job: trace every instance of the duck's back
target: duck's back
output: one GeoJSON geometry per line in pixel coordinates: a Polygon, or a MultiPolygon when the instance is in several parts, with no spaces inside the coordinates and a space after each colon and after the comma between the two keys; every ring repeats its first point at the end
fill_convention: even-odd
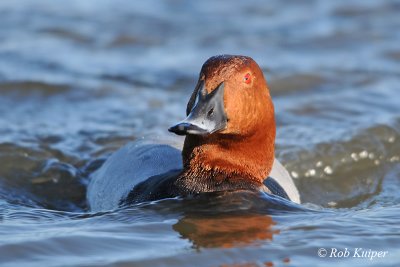
{"type": "Polygon", "coordinates": [[[182,169],[182,164],[181,151],[171,145],[163,144],[159,144],[152,142],[142,140],[129,143],[121,148],[110,156],[99,170],[98,170],[91,176],[91,180],[88,188],[87,197],[91,210],[94,211],[108,210],[117,208],[122,200],[127,197],[134,186],[150,177],[168,172],[175,169],[182,169]]]}

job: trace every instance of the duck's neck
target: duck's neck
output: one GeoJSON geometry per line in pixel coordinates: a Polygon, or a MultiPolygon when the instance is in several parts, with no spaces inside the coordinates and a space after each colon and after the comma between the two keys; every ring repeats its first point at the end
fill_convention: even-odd
{"type": "Polygon", "coordinates": [[[184,169],[177,181],[178,185],[192,192],[205,192],[244,189],[254,189],[262,186],[263,181],[268,175],[272,168],[274,156],[275,126],[273,130],[269,129],[261,130],[256,132],[251,136],[242,137],[236,136],[210,136],[206,138],[190,135],[186,137],[182,154],[183,158],[184,169]]]}

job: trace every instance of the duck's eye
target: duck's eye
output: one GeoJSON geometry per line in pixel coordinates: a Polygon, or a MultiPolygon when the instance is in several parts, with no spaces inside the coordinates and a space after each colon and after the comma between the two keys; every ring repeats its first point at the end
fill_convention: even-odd
{"type": "Polygon", "coordinates": [[[248,73],[244,76],[243,80],[246,84],[250,84],[251,82],[251,75],[252,74],[248,73]]]}

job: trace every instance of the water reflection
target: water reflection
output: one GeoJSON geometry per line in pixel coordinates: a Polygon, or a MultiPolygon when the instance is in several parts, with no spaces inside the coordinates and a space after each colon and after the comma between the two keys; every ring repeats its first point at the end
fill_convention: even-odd
{"type": "Polygon", "coordinates": [[[177,218],[179,221],[172,225],[173,230],[177,232],[181,238],[189,240],[195,249],[206,248],[229,248],[251,246],[271,241],[273,240],[273,236],[280,233],[277,223],[273,218],[274,215],[291,213],[315,212],[301,205],[286,200],[280,197],[263,193],[244,190],[230,191],[205,193],[189,198],[177,198],[160,200],[155,202],[141,203],[133,207],[127,207],[124,211],[133,213],[137,215],[138,211],[155,212],[160,215],[177,218]]]}
{"type": "Polygon", "coordinates": [[[198,249],[203,247],[206,248],[227,248],[238,247],[257,244],[260,241],[269,241],[273,240],[273,236],[280,233],[280,230],[272,228],[277,223],[268,215],[254,214],[250,215],[245,214],[241,215],[225,215],[218,217],[204,217],[193,215],[186,216],[179,220],[172,228],[179,233],[181,237],[187,239],[193,243],[193,247],[198,249]]]}

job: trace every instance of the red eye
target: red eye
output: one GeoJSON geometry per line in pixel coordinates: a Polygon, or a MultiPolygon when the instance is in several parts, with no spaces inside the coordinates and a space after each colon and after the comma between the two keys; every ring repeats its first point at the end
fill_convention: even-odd
{"type": "Polygon", "coordinates": [[[247,73],[244,77],[243,81],[247,84],[250,84],[251,82],[251,74],[249,73],[247,73]]]}

